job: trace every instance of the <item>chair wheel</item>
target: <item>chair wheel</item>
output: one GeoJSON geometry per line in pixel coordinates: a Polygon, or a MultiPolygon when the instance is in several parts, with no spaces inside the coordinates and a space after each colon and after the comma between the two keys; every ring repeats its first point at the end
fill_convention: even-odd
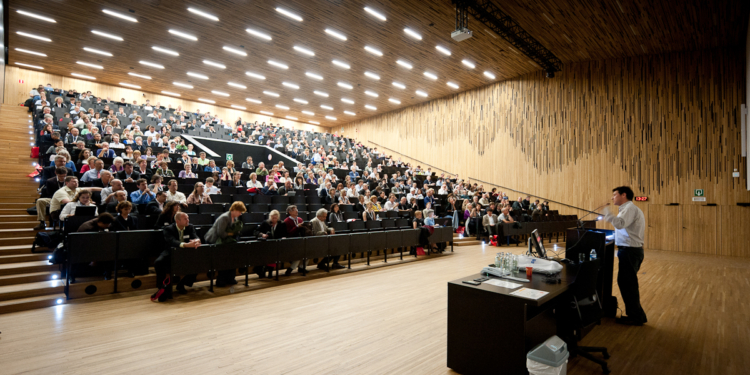
{"type": "Polygon", "coordinates": [[[603,353],[603,357],[605,360],[610,358],[610,356],[607,351],[604,351],[603,353]]]}

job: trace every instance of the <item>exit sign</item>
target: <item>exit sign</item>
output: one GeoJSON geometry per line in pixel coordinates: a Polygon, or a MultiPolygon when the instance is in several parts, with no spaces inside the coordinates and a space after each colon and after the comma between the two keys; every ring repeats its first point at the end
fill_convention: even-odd
{"type": "Polygon", "coordinates": [[[22,79],[19,79],[19,83],[22,84],[26,82],[22,79]]]}
{"type": "Polygon", "coordinates": [[[648,200],[648,197],[646,196],[636,196],[634,200],[636,201],[643,202],[648,200]]]}
{"type": "Polygon", "coordinates": [[[704,195],[704,190],[702,189],[694,189],[694,197],[703,197],[704,195]]]}

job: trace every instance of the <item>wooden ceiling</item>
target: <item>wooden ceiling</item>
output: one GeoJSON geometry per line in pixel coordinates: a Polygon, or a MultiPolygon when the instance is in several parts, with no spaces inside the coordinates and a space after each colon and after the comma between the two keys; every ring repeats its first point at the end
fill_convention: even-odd
{"type": "MultiPolygon", "coordinates": [[[[10,62],[42,66],[45,72],[67,76],[76,73],[95,77],[97,82],[115,85],[122,83],[138,85],[145,92],[173,92],[188,100],[210,99],[222,106],[238,105],[256,113],[265,111],[331,127],[541,69],[480,23],[470,19],[474,37],[462,42],[454,42],[449,35],[454,28],[455,12],[450,0],[403,0],[390,2],[377,0],[179,1],[144,0],[132,2],[93,0],[12,0],[10,6],[10,62]],[[137,24],[103,13],[105,9],[136,18],[137,24]],[[28,11],[57,20],[52,24],[17,12],[28,11]],[[122,37],[122,42],[93,34],[92,29],[122,37]],[[218,17],[217,22],[187,10],[191,7],[218,17]],[[196,42],[169,33],[170,29],[194,35],[196,42]],[[248,27],[270,35],[270,41],[249,34],[248,27]],[[282,8],[303,18],[301,23],[275,10],[282,8]],[[50,43],[17,34],[18,31],[50,38],[50,43]],[[344,42],[324,32],[328,28],[347,36],[344,42]],[[367,6],[386,16],[385,22],[365,11],[367,6]],[[111,57],[84,51],[84,46],[111,53],[111,57]],[[157,52],[153,46],[176,51],[179,57],[157,52]],[[421,41],[406,35],[404,27],[421,34],[421,41]],[[45,53],[45,57],[19,52],[16,48],[45,53]],[[139,60],[164,65],[165,70],[144,65],[139,60]],[[452,51],[449,57],[436,50],[438,44],[452,51]],[[365,50],[368,45],[384,53],[379,57],[365,50]],[[187,76],[187,71],[206,75],[208,80],[187,76]],[[225,50],[224,46],[248,53],[245,57],[225,50]],[[335,59],[351,65],[346,70],[332,63],[335,59]],[[295,45],[314,52],[313,57],[294,49],[295,45]],[[288,70],[268,64],[269,59],[283,63],[288,70]],[[76,64],[80,62],[101,65],[103,70],[76,64]],[[204,60],[222,63],[225,69],[205,64],[204,60]],[[396,63],[397,59],[411,63],[411,70],[396,63]],[[189,83],[194,89],[175,86],[173,82],[189,83]],[[264,75],[264,80],[253,79],[246,72],[264,75]],[[471,69],[461,63],[465,58],[477,66],[471,69]],[[495,80],[482,75],[486,70],[495,74],[495,80]],[[349,83],[354,89],[341,88],[338,82],[349,83]],[[308,72],[324,77],[322,81],[309,77],[308,72]],[[262,91],[278,92],[279,98],[266,95],[262,91]],[[405,90],[393,86],[393,81],[405,84],[405,90]],[[380,80],[369,78],[365,72],[376,73],[380,80]],[[424,75],[425,71],[437,75],[436,81],[424,75]],[[230,86],[229,82],[245,85],[247,89],[230,86]],[[416,95],[417,89],[428,93],[427,97],[416,95]],[[150,80],[127,74],[150,75],[150,80]],[[328,97],[317,96],[314,91],[326,92],[328,97]],[[367,96],[366,91],[378,93],[378,97],[367,96]],[[448,81],[458,85],[458,90],[447,85],[448,81]],[[227,92],[228,98],[211,91],[227,92]],[[250,102],[245,98],[260,100],[261,104],[250,102]],[[283,82],[300,86],[296,90],[283,82]]],[[[749,1],[630,1],[620,0],[597,2],[538,0],[503,0],[500,7],[564,62],[568,62],[740,44],[744,39],[749,1]]]]}

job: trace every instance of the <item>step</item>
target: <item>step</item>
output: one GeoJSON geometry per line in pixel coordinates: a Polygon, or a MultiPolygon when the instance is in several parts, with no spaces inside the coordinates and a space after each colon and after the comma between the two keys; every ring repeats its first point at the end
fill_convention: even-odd
{"type": "Polygon", "coordinates": [[[476,240],[472,240],[468,241],[454,241],[454,246],[468,246],[481,245],[482,243],[482,241],[476,240]]]}
{"type": "Polygon", "coordinates": [[[3,301],[0,302],[0,314],[4,314],[9,313],[29,310],[53,306],[60,304],[65,303],[66,299],[65,294],[61,293],[56,294],[33,297],[3,301]]]}
{"type": "Polygon", "coordinates": [[[34,237],[37,231],[32,228],[19,228],[15,229],[0,229],[0,238],[5,238],[26,237],[34,237]]]}
{"type": "Polygon", "coordinates": [[[1,207],[0,208],[14,208],[23,207],[27,208],[35,205],[34,203],[39,196],[37,193],[37,196],[20,199],[17,197],[10,197],[0,196],[0,207],[9,204],[16,204],[15,206],[1,207]]]}
{"type": "MultiPolygon", "coordinates": [[[[20,222],[31,221],[35,223],[38,223],[37,219],[35,215],[29,215],[27,212],[26,214],[14,215],[0,215],[0,223],[13,222],[20,222]]],[[[0,204],[0,207],[2,207],[2,204],[0,204]]],[[[29,207],[31,206],[26,206],[29,207]]]]}
{"type": "Polygon", "coordinates": [[[35,236],[30,236],[28,237],[18,237],[4,238],[0,238],[0,248],[7,246],[26,245],[29,249],[34,242],[35,236]]]}
{"type": "Polygon", "coordinates": [[[15,229],[30,228],[34,228],[38,223],[33,216],[28,215],[34,220],[21,221],[15,222],[0,222],[0,229],[15,229]]]}
{"type": "MultiPolygon", "coordinates": [[[[12,255],[16,255],[31,254],[31,245],[24,244],[18,245],[0,246],[0,256],[12,255]]],[[[37,248],[37,251],[41,251],[42,249],[46,250],[46,248],[37,248]]]]}
{"type": "Polygon", "coordinates": [[[35,204],[31,203],[30,205],[24,208],[21,208],[20,204],[17,208],[0,208],[0,216],[7,215],[25,215],[30,216],[26,210],[28,208],[29,208],[35,204]]]}
{"type": "Polygon", "coordinates": [[[51,272],[59,270],[59,266],[50,264],[48,261],[44,260],[45,261],[37,261],[18,263],[0,264],[0,276],[7,275],[12,275],[28,273],[41,272],[51,272]]]}
{"type": "Polygon", "coordinates": [[[29,252],[27,254],[23,254],[3,255],[0,256],[0,264],[20,263],[27,262],[42,261],[46,261],[51,254],[49,253],[30,253],[30,250],[26,250],[29,252]]]}
{"type": "Polygon", "coordinates": [[[62,293],[64,292],[64,282],[61,280],[50,280],[46,281],[42,281],[20,284],[0,286],[0,301],[6,301],[16,299],[43,296],[62,293]]]}
{"type": "Polygon", "coordinates": [[[19,274],[11,275],[0,276],[0,286],[22,284],[26,283],[30,283],[53,280],[57,280],[61,274],[56,271],[54,272],[36,272],[19,274]]]}

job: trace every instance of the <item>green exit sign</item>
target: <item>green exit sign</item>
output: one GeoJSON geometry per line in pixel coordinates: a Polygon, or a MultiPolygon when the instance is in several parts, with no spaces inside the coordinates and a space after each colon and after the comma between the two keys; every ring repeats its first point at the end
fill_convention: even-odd
{"type": "Polygon", "coordinates": [[[704,190],[702,189],[694,189],[694,196],[697,197],[703,197],[704,195],[704,190]]]}

